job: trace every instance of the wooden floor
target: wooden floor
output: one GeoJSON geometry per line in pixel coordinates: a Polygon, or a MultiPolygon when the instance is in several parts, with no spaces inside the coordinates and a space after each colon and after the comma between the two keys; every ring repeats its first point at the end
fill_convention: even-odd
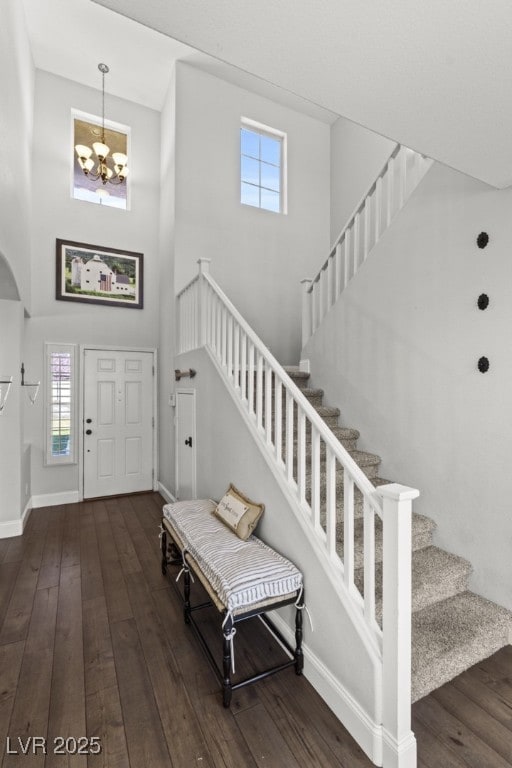
{"type": "MultiPolygon", "coordinates": [[[[161,575],[158,534],[162,498],[156,493],[126,498],[96,501],[32,511],[24,536],[0,541],[0,738],[3,768],[14,766],[106,766],[118,768],[209,767],[238,768],[265,766],[269,768],[325,767],[370,768],[371,763],[304,679],[296,677],[292,669],[234,693],[231,710],[223,710],[217,681],[191,629],[183,624],[180,601],[172,585],[161,575]],[[96,750],[96,742],[76,741],[81,737],[98,737],[103,751],[98,755],[54,754],[54,747],[96,750]],[[46,756],[39,744],[28,737],[46,738],[46,756]]],[[[413,725],[418,741],[419,765],[423,768],[506,768],[512,766],[512,650],[510,646],[413,706],[413,725]]],[[[236,642],[237,674],[243,674],[283,652],[269,638],[258,619],[242,623],[236,642]]],[[[201,618],[206,632],[219,643],[219,630],[212,634],[218,614],[208,609],[201,618]]]]}

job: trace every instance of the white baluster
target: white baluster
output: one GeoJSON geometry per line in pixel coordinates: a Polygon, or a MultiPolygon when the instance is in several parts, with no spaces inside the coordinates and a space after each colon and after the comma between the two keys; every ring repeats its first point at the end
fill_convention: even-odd
{"type": "Polygon", "coordinates": [[[304,347],[312,334],[312,296],[311,291],[312,279],[306,278],[301,281],[302,289],[302,346],[304,347]]]}
{"type": "Polygon", "coordinates": [[[233,319],[230,313],[227,320],[227,371],[228,377],[232,382],[233,378],[233,319]]]}
{"type": "Polygon", "coordinates": [[[337,523],[336,508],[336,458],[329,447],[326,446],[326,524],[327,552],[331,558],[335,556],[336,552],[336,527],[337,523]]]}
{"type": "Polygon", "coordinates": [[[387,167],[387,196],[386,219],[386,226],[389,226],[393,216],[394,204],[394,187],[395,165],[395,161],[394,157],[391,157],[387,167]]]}
{"type": "Polygon", "coordinates": [[[382,210],[382,176],[379,176],[376,181],[375,196],[375,228],[374,232],[375,244],[377,243],[380,237],[380,233],[382,210]]]}
{"type": "Polygon", "coordinates": [[[272,369],[269,363],[265,361],[265,430],[267,446],[270,446],[272,441],[272,377],[273,379],[272,369]]]}
{"type": "Polygon", "coordinates": [[[312,424],[311,445],[311,504],[313,525],[316,529],[320,528],[320,475],[321,471],[320,462],[320,436],[316,428],[312,424]]]}
{"type": "Polygon", "coordinates": [[[227,360],[227,311],[223,305],[221,314],[222,314],[221,342],[221,358],[222,366],[226,368],[227,360]]]}
{"type": "Polygon", "coordinates": [[[406,155],[405,148],[401,147],[398,157],[399,165],[399,184],[398,207],[398,212],[402,208],[404,203],[406,191],[406,178],[407,174],[406,155]]]}
{"type": "Polygon", "coordinates": [[[241,386],[240,363],[240,328],[238,322],[235,321],[234,334],[234,357],[233,361],[234,373],[234,383],[236,389],[240,390],[241,386]]]}
{"type": "Polygon", "coordinates": [[[411,550],[412,502],[419,494],[418,490],[395,484],[378,487],[377,492],[383,499],[383,708],[383,765],[396,765],[396,748],[400,746],[400,768],[411,768],[416,765],[416,743],[411,728],[411,550]]]}
{"type": "Polygon", "coordinates": [[[254,346],[252,342],[249,342],[248,349],[248,407],[250,415],[254,415],[254,380],[255,376],[254,357],[254,346]]]}
{"type": "Polygon", "coordinates": [[[365,261],[369,253],[370,249],[371,227],[371,212],[372,196],[367,196],[364,207],[364,244],[363,257],[362,261],[365,261]]]}
{"type": "Polygon", "coordinates": [[[352,277],[357,273],[359,264],[360,235],[360,214],[357,212],[354,218],[353,233],[353,268],[352,277]]]}
{"type": "Polygon", "coordinates": [[[354,481],[345,468],[344,470],[344,577],[347,588],[351,589],[354,582],[354,537],[355,533],[354,524],[354,481]]]}
{"type": "Polygon", "coordinates": [[[256,355],[256,422],[259,429],[263,428],[263,356],[257,352],[256,355]]]}
{"type": "Polygon", "coordinates": [[[318,310],[317,327],[319,326],[324,316],[325,312],[324,289],[325,278],[324,277],[324,270],[321,270],[318,282],[318,310]]]}
{"type": "Polygon", "coordinates": [[[247,346],[248,342],[246,333],[242,331],[241,346],[241,398],[244,402],[247,398],[247,380],[248,376],[247,359],[247,346]]]}
{"type": "Polygon", "coordinates": [[[344,241],[344,289],[348,284],[350,279],[351,249],[351,230],[349,227],[346,231],[344,241]]]}
{"type": "Polygon", "coordinates": [[[286,442],[285,447],[285,454],[286,458],[285,462],[286,468],[286,476],[289,483],[293,482],[293,469],[294,447],[294,400],[289,390],[286,390],[286,421],[285,438],[286,442]]]}
{"type": "Polygon", "coordinates": [[[374,511],[370,504],[368,498],[364,497],[363,507],[364,507],[364,604],[365,618],[372,627],[375,620],[375,520],[374,511]]]}
{"type": "Polygon", "coordinates": [[[280,466],[283,462],[282,449],[282,384],[280,379],[276,375],[274,384],[275,390],[274,436],[275,452],[276,460],[280,466]]]}
{"type": "Polygon", "coordinates": [[[326,274],[327,289],[326,306],[326,312],[330,309],[334,302],[333,293],[334,293],[333,286],[334,258],[330,256],[327,263],[326,274]]]}
{"type": "Polygon", "coordinates": [[[221,340],[222,318],[221,316],[222,312],[222,306],[220,301],[217,297],[216,304],[216,354],[218,359],[221,360],[221,340]]]}
{"type": "Polygon", "coordinates": [[[334,302],[336,302],[340,294],[344,287],[342,282],[343,278],[342,260],[343,258],[342,245],[340,242],[336,245],[334,261],[335,266],[334,273],[334,302]]]}
{"type": "Polygon", "coordinates": [[[298,410],[297,438],[297,478],[299,502],[301,505],[305,505],[306,483],[306,416],[301,407],[298,410]]]}

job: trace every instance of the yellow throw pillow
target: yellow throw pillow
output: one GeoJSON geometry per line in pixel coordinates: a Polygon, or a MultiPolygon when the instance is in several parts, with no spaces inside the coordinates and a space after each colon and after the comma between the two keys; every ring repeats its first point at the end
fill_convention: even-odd
{"type": "Polygon", "coordinates": [[[247,540],[254,531],[261,516],[264,510],[264,504],[258,504],[252,501],[230,484],[228,491],[220,501],[214,511],[214,514],[221,520],[243,540],[247,540]]]}

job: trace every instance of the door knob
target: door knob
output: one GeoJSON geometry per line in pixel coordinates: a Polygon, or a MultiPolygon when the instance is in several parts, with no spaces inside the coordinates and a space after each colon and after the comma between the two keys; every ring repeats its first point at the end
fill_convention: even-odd
{"type": "Polygon", "coordinates": [[[92,430],[91,429],[87,429],[86,431],[86,435],[90,435],[92,434],[92,430]]]}
{"type": "Polygon", "coordinates": [[[92,419],[91,418],[87,418],[86,421],[86,423],[90,424],[92,421],[92,419]]]}
{"type": "Polygon", "coordinates": [[[185,441],[185,445],[192,447],[192,438],[190,435],[187,440],[186,438],[185,441]]]}

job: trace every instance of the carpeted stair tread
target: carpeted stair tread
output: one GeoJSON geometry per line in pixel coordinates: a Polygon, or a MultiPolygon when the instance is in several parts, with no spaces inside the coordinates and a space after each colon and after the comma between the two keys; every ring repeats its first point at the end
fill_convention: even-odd
{"type": "MultiPolygon", "coordinates": [[[[464,559],[432,545],[412,552],[412,612],[421,611],[431,604],[451,597],[467,590],[469,576],[471,572],[471,564],[464,559]]],[[[380,624],[382,617],[382,561],[375,568],[376,600],[376,617],[380,624]]],[[[364,577],[364,570],[361,566],[354,574],[354,580],[359,590],[363,593],[364,577]]]]}
{"type": "Polygon", "coordinates": [[[455,596],[434,604],[412,615],[412,700],[416,701],[450,680],[468,668],[491,655],[509,642],[512,625],[512,614],[505,609],[471,592],[464,592],[455,596]]]}
{"type": "MultiPolygon", "coordinates": [[[[435,522],[430,518],[413,512],[412,517],[412,547],[413,551],[419,550],[431,546],[433,533],[436,527],[435,522]]],[[[362,517],[354,519],[354,565],[355,569],[362,568],[364,563],[364,521],[362,517]]],[[[375,554],[376,564],[381,563],[383,558],[382,541],[382,521],[377,516],[375,527],[375,554]]],[[[337,549],[338,553],[343,559],[343,526],[339,521],[337,531],[337,549]]]]}

